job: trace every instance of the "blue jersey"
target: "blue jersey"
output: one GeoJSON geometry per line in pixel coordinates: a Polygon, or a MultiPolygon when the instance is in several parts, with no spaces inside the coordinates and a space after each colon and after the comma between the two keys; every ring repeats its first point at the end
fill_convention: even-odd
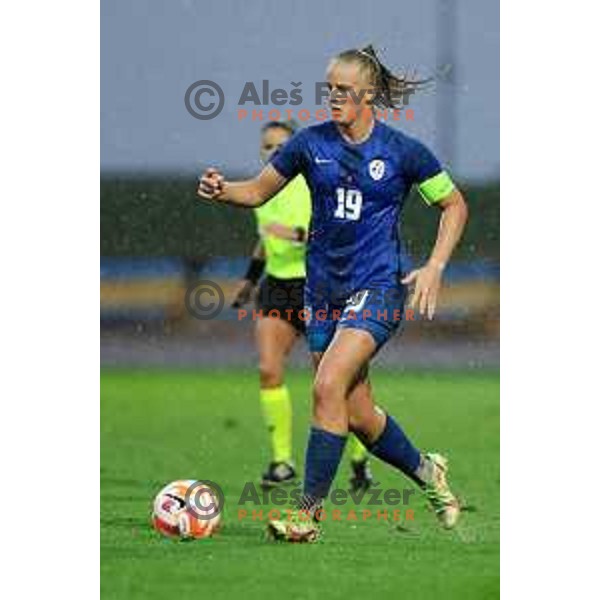
{"type": "Polygon", "coordinates": [[[270,162],[278,173],[289,180],[302,173],[310,188],[312,200],[312,214],[307,253],[307,289],[332,302],[342,302],[359,290],[395,287],[406,267],[401,258],[401,243],[398,232],[399,216],[406,197],[413,185],[438,180],[442,170],[440,163],[426,147],[416,140],[378,121],[368,139],[360,144],[352,144],[343,138],[333,121],[309,127],[294,135],[270,162]]]}

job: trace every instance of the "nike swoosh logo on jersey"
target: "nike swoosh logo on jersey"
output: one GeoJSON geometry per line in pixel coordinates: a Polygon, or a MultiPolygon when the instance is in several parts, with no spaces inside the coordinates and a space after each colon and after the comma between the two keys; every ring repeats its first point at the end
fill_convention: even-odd
{"type": "Polygon", "coordinates": [[[315,157],[315,163],[318,164],[326,164],[331,163],[334,161],[331,159],[324,159],[317,157],[315,157]]]}

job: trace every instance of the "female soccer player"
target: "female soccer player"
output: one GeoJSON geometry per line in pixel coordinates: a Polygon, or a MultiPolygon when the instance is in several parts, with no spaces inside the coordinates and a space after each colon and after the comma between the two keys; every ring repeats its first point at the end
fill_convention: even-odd
{"type": "MultiPolygon", "coordinates": [[[[292,461],[292,407],[289,391],[284,382],[285,362],[299,335],[305,333],[305,324],[301,312],[304,306],[305,260],[306,240],[310,222],[311,208],[310,192],[302,176],[298,175],[275,196],[269,203],[255,209],[260,239],[256,246],[243,282],[233,303],[233,308],[239,308],[249,301],[264,270],[267,274],[260,286],[257,299],[257,307],[263,316],[256,321],[256,342],[259,356],[260,400],[264,417],[271,439],[272,459],[262,478],[263,487],[271,487],[294,482],[296,474],[292,461]]],[[[271,121],[261,127],[260,158],[265,165],[275,152],[281,148],[294,132],[294,125],[289,122],[271,121]]],[[[368,451],[355,435],[351,437],[350,444],[352,474],[350,482],[351,489],[367,489],[373,480],[367,463],[368,451]]]]}
{"type": "Polygon", "coordinates": [[[229,183],[215,168],[206,171],[200,181],[197,193],[202,197],[248,207],[262,205],[288,181],[301,172],[311,189],[313,212],[308,242],[305,304],[311,316],[307,326],[308,342],[317,366],[313,390],[314,408],[305,461],[304,493],[301,504],[291,518],[270,522],[269,529],[276,538],[294,542],[313,541],[319,537],[318,510],[327,496],[338,467],[349,430],[359,435],[372,454],[403,472],[421,487],[443,526],[454,527],[461,510],[447,483],[447,461],[442,455],[419,451],[394,419],[374,405],[366,380],[369,361],[397,329],[409,283],[415,285],[411,305],[430,319],[434,316],[443,271],[461,235],[468,216],[465,200],[435,157],[423,144],[375,119],[373,107],[391,107],[413,82],[394,76],[378,59],[372,47],[342,52],[331,61],[327,70],[332,120],[307,128],[289,141],[255,179],[229,183]],[[398,226],[400,210],[412,185],[416,185],[426,203],[438,207],[441,213],[437,238],[427,264],[407,274],[400,260],[398,226]]]}

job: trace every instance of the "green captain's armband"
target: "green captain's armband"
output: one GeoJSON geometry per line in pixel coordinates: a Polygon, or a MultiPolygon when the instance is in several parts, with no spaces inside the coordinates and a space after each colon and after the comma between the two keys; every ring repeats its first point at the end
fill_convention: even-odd
{"type": "Polygon", "coordinates": [[[418,189],[426,204],[431,205],[436,203],[442,200],[450,194],[454,190],[455,186],[448,174],[444,170],[436,175],[419,184],[418,189]]]}

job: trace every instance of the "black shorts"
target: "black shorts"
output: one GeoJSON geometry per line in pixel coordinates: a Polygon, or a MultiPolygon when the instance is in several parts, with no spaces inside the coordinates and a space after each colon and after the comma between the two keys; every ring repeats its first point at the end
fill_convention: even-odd
{"type": "Polygon", "coordinates": [[[267,275],[263,280],[259,288],[256,300],[257,309],[262,311],[263,316],[269,316],[279,318],[286,320],[300,333],[305,334],[305,323],[300,314],[304,307],[304,288],[305,278],[287,279],[280,279],[267,275]]]}

